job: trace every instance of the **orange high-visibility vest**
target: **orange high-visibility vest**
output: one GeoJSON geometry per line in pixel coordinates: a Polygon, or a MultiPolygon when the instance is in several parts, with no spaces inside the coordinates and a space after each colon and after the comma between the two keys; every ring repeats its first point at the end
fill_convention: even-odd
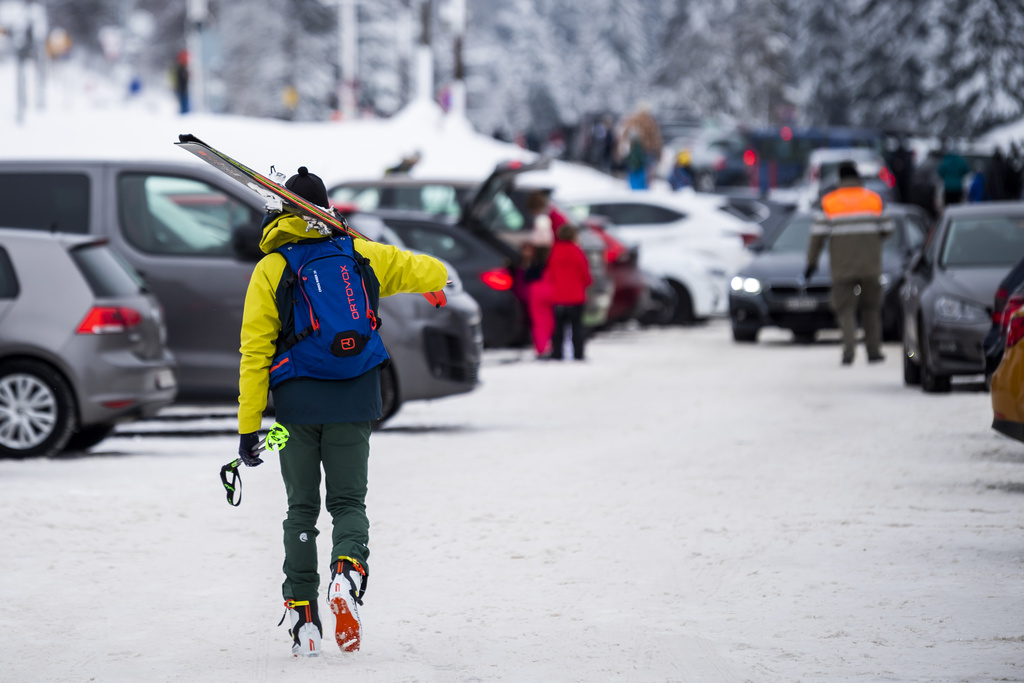
{"type": "Polygon", "coordinates": [[[881,197],[876,192],[860,186],[852,186],[848,187],[841,187],[825,195],[822,199],[822,209],[829,220],[853,214],[867,214],[875,216],[881,215],[883,211],[883,203],[881,197]]]}

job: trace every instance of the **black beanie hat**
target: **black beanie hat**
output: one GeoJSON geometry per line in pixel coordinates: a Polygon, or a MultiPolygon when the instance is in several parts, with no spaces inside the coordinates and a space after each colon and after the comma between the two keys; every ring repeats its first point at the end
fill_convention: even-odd
{"type": "Polygon", "coordinates": [[[330,205],[325,185],[319,177],[311,173],[303,166],[298,169],[298,173],[287,180],[284,186],[294,193],[312,203],[324,208],[329,208],[330,205]]]}

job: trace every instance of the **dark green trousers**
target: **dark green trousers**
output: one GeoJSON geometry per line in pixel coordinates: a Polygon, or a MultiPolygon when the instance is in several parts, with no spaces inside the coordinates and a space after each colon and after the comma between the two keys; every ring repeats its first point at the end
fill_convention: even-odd
{"type": "Polygon", "coordinates": [[[322,468],[326,490],[326,508],[333,521],[331,561],[340,556],[353,557],[365,566],[368,556],[369,524],[365,509],[371,422],[356,423],[308,424],[283,423],[289,432],[289,439],[280,453],[280,464],[288,501],[287,517],[283,524],[285,552],[283,594],[284,599],[307,600],[317,599],[319,590],[318,559],[316,545],[317,530],[316,523],[321,511],[320,489],[322,468]]]}
{"type": "Polygon", "coordinates": [[[883,301],[883,289],[877,276],[833,282],[831,290],[831,304],[842,334],[843,358],[853,359],[857,341],[857,317],[858,305],[865,334],[865,343],[869,357],[881,356],[881,309],[883,301]],[[859,285],[860,289],[859,297],[855,291],[859,285]]]}

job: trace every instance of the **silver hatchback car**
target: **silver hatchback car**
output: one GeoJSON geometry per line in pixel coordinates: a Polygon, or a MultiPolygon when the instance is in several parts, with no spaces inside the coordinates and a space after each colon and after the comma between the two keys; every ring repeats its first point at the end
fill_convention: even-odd
{"type": "Polygon", "coordinates": [[[85,449],[104,438],[118,421],[151,416],[174,399],[177,388],[172,356],[165,346],[166,333],[159,303],[144,290],[138,277],[99,239],[87,236],[14,229],[0,229],[0,456],[13,457],[53,454],[65,449],[85,449]]]}

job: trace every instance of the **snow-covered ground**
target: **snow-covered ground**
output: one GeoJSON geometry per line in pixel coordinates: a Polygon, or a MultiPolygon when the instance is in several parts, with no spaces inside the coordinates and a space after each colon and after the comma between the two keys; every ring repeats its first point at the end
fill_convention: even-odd
{"type": "MultiPolygon", "coordinates": [[[[319,660],[294,660],[279,620],[284,494],[276,462],[244,471],[244,500],[238,509],[227,506],[217,472],[237,448],[229,410],[172,410],[168,420],[131,426],[84,457],[0,462],[1,679],[13,681],[737,681],[980,681],[1024,680],[1024,544],[1024,447],[991,431],[989,395],[967,385],[939,397],[903,388],[895,345],[883,365],[840,368],[838,344],[792,345],[785,334],[769,332],[758,346],[733,345],[725,322],[703,327],[616,331],[591,341],[588,363],[538,363],[509,352],[488,354],[480,388],[465,396],[409,405],[372,440],[370,496],[372,551],[361,652],[345,655],[329,644],[319,660]],[[153,430],[202,429],[202,437],[133,435],[153,430]]],[[[320,519],[321,555],[330,529],[326,514],[320,519]]]]}

